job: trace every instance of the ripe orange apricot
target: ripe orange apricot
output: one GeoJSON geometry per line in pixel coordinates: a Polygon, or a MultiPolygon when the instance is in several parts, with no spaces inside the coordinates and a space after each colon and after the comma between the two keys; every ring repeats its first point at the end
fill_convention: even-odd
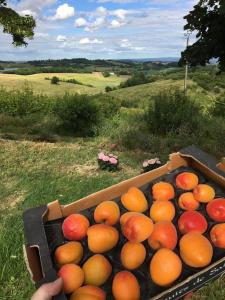
{"type": "Polygon", "coordinates": [[[176,178],[176,186],[181,189],[186,190],[191,190],[195,188],[198,184],[198,176],[196,174],[189,172],[182,172],[184,173],[180,173],[176,178]]]}
{"type": "Polygon", "coordinates": [[[194,194],[191,192],[186,192],[182,194],[181,194],[178,201],[179,207],[184,210],[189,211],[198,209],[199,205],[200,205],[198,201],[194,198],[194,194]]]}
{"type": "Polygon", "coordinates": [[[108,225],[112,225],[116,224],[119,219],[120,215],[120,210],[118,204],[114,201],[104,201],[97,206],[94,212],[94,219],[96,223],[104,223],[108,225]]]}
{"type": "Polygon", "coordinates": [[[91,256],[84,264],[82,268],[84,272],[85,279],[84,280],[85,284],[93,285],[96,286],[100,286],[106,282],[110,275],[112,271],[112,267],[108,260],[104,256],[100,254],[96,254],[96,255],[91,256]]]}
{"type": "Polygon", "coordinates": [[[80,242],[72,241],[58,247],[55,252],[55,259],[58,264],[61,265],[72,263],[77,264],[79,263],[83,256],[83,248],[80,242]]]}
{"type": "Polygon", "coordinates": [[[220,248],[225,249],[225,223],[221,223],[221,224],[214,225],[210,232],[210,236],[211,240],[215,246],[220,248]]]}
{"type": "Polygon", "coordinates": [[[154,255],[150,263],[150,272],[151,278],[155,284],[159,285],[160,286],[166,286],[174,282],[180,275],[182,271],[182,263],[178,255],[173,252],[172,250],[164,248],[162,248],[157,251],[154,255]]]}
{"type": "Polygon", "coordinates": [[[159,201],[154,201],[150,209],[150,217],[154,222],[163,221],[172,221],[175,215],[175,209],[174,204],[169,201],[157,200],[159,201]]]}
{"type": "Polygon", "coordinates": [[[131,216],[126,222],[122,228],[122,231],[125,237],[131,242],[138,243],[138,242],[142,242],[148,238],[151,234],[153,230],[153,225],[154,227],[152,220],[146,216],[142,214],[138,214],[138,215],[131,216]]]}
{"type": "Polygon", "coordinates": [[[180,240],[180,255],[183,261],[189,266],[198,268],[208,266],[211,261],[213,253],[213,249],[211,244],[208,239],[199,233],[193,232],[184,235],[180,240]]]}
{"type": "Polygon", "coordinates": [[[112,292],[115,299],[116,300],[139,300],[140,298],[140,287],[138,282],[136,278],[131,272],[127,271],[121,271],[115,275],[112,285],[112,292]]]}
{"type": "Polygon", "coordinates": [[[154,200],[160,200],[165,201],[173,199],[175,196],[174,188],[173,187],[170,183],[164,182],[159,182],[155,184],[154,184],[152,188],[152,195],[154,200]]]}
{"type": "Polygon", "coordinates": [[[106,294],[103,290],[98,287],[89,285],[87,285],[79,288],[71,295],[70,300],[106,300],[106,294]]]}
{"type": "Polygon", "coordinates": [[[203,203],[207,203],[212,200],[214,199],[215,195],[215,190],[210,186],[206,184],[200,184],[196,186],[193,191],[194,198],[198,201],[203,203]]]}
{"type": "Polygon", "coordinates": [[[177,241],[177,232],[176,228],[171,221],[161,221],[157,222],[154,226],[153,232],[152,233],[148,239],[149,246],[153,249],[156,250],[160,248],[167,248],[172,250],[176,247],[177,241]]]}
{"type": "Polygon", "coordinates": [[[122,214],[120,218],[120,222],[121,228],[122,228],[126,222],[131,216],[137,215],[140,213],[134,212],[128,212],[124,213],[123,216],[122,214]]]}
{"type": "Polygon", "coordinates": [[[86,235],[87,234],[87,230],[90,224],[88,219],[84,216],[80,214],[72,214],[69,216],[63,221],[62,228],[63,233],[66,239],[71,240],[79,240],[83,239],[86,235]]]}
{"type": "Polygon", "coordinates": [[[137,268],[144,262],[146,255],[146,250],[142,243],[136,243],[126,242],[122,248],[120,257],[121,259],[122,265],[127,269],[132,270],[137,268]]]}
{"type": "Polygon", "coordinates": [[[125,208],[129,211],[135,212],[139,212],[141,213],[147,210],[148,206],[148,203],[144,194],[141,190],[135,187],[131,187],[128,191],[128,192],[123,195],[122,194],[121,201],[122,203],[125,208]]]}
{"type": "Polygon", "coordinates": [[[115,247],[119,239],[119,234],[116,228],[113,227],[105,224],[95,224],[88,228],[87,234],[88,238],[88,246],[90,250],[94,253],[103,253],[108,251],[115,247]]]}
{"type": "Polygon", "coordinates": [[[63,290],[66,294],[74,292],[77,289],[83,284],[84,280],[84,273],[82,269],[77,265],[73,264],[66,264],[61,267],[58,273],[58,276],[62,278],[63,282],[63,290]]]}

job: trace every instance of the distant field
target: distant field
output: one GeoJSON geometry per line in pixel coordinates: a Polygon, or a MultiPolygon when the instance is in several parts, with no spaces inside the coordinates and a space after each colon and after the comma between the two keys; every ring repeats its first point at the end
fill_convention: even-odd
{"type": "Polygon", "coordinates": [[[123,81],[127,79],[127,76],[116,76],[116,75],[105,78],[101,73],[84,74],[80,73],[75,74],[73,73],[47,73],[43,74],[25,75],[5,74],[0,74],[0,85],[8,89],[17,89],[22,87],[26,83],[31,85],[35,93],[40,93],[50,95],[61,95],[66,92],[71,93],[76,93],[83,94],[81,93],[94,94],[103,92],[106,86],[110,86],[113,87],[119,85],[123,81]],[[56,76],[62,79],[75,79],[84,84],[88,85],[92,85],[93,87],[84,86],[70,83],[66,83],[62,82],[58,85],[52,85],[49,80],[45,80],[46,77],[51,78],[54,76],[56,76]]]}

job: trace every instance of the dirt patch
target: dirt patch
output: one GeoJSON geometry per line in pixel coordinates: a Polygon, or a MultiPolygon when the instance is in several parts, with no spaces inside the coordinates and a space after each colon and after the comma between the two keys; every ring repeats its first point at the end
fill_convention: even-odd
{"type": "Polygon", "coordinates": [[[16,193],[12,195],[11,195],[5,199],[3,203],[0,204],[0,210],[8,209],[12,209],[16,207],[17,205],[23,201],[24,201],[26,193],[25,191],[21,191],[17,193],[16,193]]]}
{"type": "Polygon", "coordinates": [[[96,77],[103,77],[103,74],[100,72],[93,72],[92,74],[96,77]]]}
{"type": "Polygon", "coordinates": [[[97,176],[99,171],[98,167],[95,164],[91,163],[89,164],[85,164],[81,165],[79,164],[75,164],[67,166],[61,166],[59,169],[60,172],[64,174],[69,176],[74,175],[76,175],[86,177],[97,176]]]}

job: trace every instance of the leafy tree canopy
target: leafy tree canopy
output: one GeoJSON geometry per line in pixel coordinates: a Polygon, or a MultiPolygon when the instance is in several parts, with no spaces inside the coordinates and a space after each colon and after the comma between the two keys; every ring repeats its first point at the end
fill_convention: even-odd
{"type": "Polygon", "coordinates": [[[184,28],[184,30],[191,32],[197,31],[196,37],[197,39],[195,43],[187,48],[181,55],[182,57],[179,64],[184,64],[187,60],[191,65],[195,66],[199,64],[204,66],[209,60],[213,58],[218,58],[220,70],[225,71],[225,0],[200,0],[197,5],[195,5],[193,10],[186,16],[183,18],[187,20],[187,23],[184,28]]]}
{"type": "Polygon", "coordinates": [[[34,35],[34,29],[36,25],[35,21],[32,16],[27,15],[25,16],[21,16],[11,8],[7,7],[7,3],[6,0],[0,0],[0,28],[2,25],[3,29],[3,32],[12,35],[13,40],[13,44],[16,46],[27,46],[27,41],[26,43],[25,38],[32,39],[34,35]]]}

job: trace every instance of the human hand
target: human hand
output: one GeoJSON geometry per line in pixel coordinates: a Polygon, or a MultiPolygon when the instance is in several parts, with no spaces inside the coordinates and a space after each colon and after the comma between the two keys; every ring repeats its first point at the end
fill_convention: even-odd
{"type": "Polygon", "coordinates": [[[63,282],[61,278],[59,278],[55,281],[50,283],[44,284],[34,293],[31,299],[32,300],[51,300],[53,296],[55,296],[61,292],[63,286],[63,282]]]}

